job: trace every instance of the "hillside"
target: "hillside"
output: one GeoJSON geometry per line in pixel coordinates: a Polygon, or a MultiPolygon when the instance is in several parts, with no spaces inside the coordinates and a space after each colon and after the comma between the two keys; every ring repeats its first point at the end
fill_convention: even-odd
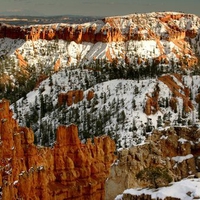
{"type": "Polygon", "coordinates": [[[78,24],[58,24],[23,26],[11,26],[1,23],[0,32],[1,75],[0,90],[0,96],[11,100],[15,116],[21,125],[31,127],[35,134],[35,143],[43,145],[52,145],[55,139],[55,131],[59,124],[67,124],[74,123],[78,125],[80,137],[83,141],[87,138],[97,135],[108,134],[116,141],[118,148],[132,146],[144,141],[146,134],[151,132],[154,128],[172,125],[191,125],[197,123],[200,117],[199,106],[199,53],[200,49],[199,36],[199,30],[200,20],[197,16],[190,14],[166,12],[158,13],[136,14],[124,16],[110,17],[90,23],[78,24]]]}
{"type": "Polygon", "coordinates": [[[111,167],[111,171],[106,183],[106,200],[114,199],[118,194],[122,194],[117,197],[116,200],[126,199],[124,200],[139,199],[146,199],[151,200],[158,198],[164,200],[170,199],[175,200],[181,200],[200,199],[199,187],[200,175],[199,173],[200,169],[200,132],[199,128],[191,127],[192,128],[184,127],[171,127],[164,130],[154,130],[152,135],[148,136],[147,139],[143,145],[134,146],[130,148],[119,151],[117,155],[117,160],[111,167]]]}
{"type": "MultiPolygon", "coordinates": [[[[51,80],[47,79],[40,84],[39,88],[27,94],[26,97],[16,102],[12,107],[20,124],[24,126],[26,125],[30,126],[38,137],[37,143],[44,145],[49,145],[53,143],[54,139],[54,131],[59,124],[66,124],[74,123],[79,126],[79,131],[81,139],[105,134],[109,135],[116,140],[118,147],[128,147],[141,142],[145,139],[145,135],[152,131],[155,128],[167,126],[190,125],[195,124],[199,117],[198,112],[198,105],[195,100],[195,96],[199,93],[199,76],[189,77],[191,76],[183,76],[184,84],[172,75],[167,75],[180,87],[179,91],[182,96],[177,95],[173,96],[173,91],[161,80],[157,79],[142,80],[138,81],[134,80],[115,79],[101,83],[95,83],[96,79],[92,76],[93,72],[88,73],[86,69],[80,73],[77,69],[67,72],[61,71],[51,76],[51,80]],[[184,89],[189,87],[193,81],[193,87],[191,91],[193,98],[184,93],[184,89]],[[90,80],[90,85],[94,81],[94,86],[86,88],[87,80],[90,80]],[[153,100],[155,91],[159,92],[157,98],[153,100]],[[94,98],[87,99],[90,92],[94,98]],[[175,101],[175,108],[173,108],[173,101],[175,101]]],[[[162,76],[160,79],[166,77],[162,76]]]]}

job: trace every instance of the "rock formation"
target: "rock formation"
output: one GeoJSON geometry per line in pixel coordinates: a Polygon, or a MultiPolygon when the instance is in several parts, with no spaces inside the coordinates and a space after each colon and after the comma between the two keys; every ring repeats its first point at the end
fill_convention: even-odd
{"type": "Polygon", "coordinates": [[[200,143],[199,139],[200,135],[200,129],[193,127],[189,128],[181,127],[176,127],[161,131],[155,130],[148,138],[145,144],[133,147],[129,149],[124,149],[118,152],[118,159],[116,163],[112,165],[110,175],[106,184],[106,200],[114,199],[118,194],[123,193],[124,190],[130,188],[145,187],[149,186],[147,182],[143,181],[136,180],[136,174],[145,168],[152,167],[163,167],[167,168],[174,181],[177,181],[192,175],[196,177],[200,169],[200,143]]]}
{"type": "Polygon", "coordinates": [[[146,95],[147,97],[145,108],[145,112],[147,115],[154,114],[159,110],[158,100],[159,94],[160,89],[158,85],[157,84],[151,96],[149,96],[149,94],[146,95]]]}
{"type": "Polygon", "coordinates": [[[68,105],[66,106],[70,106],[74,103],[75,104],[83,100],[84,96],[83,90],[76,90],[72,91],[68,91],[67,93],[60,93],[58,97],[58,103],[59,105],[66,104],[68,105]]]}
{"type": "MultiPolygon", "coordinates": [[[[183,101],[183,108],[185,113],[191,112],[194,108],[194,107],[191,100],[190,99],[190,92],[189,88],[181,86],[179,85],[184,85],[182,79],[182,75],[173,73],[175,74],[167,75],[165,75],[158,78],[160,82],[161,81],[166,85],[167,85],[169,89],[170,89],[172,93],[172,97],[169,102],[171,107],[173,111],[177,110],[177,105],[178,99],[176,98],[181,98],[183,101]],[[175,78],[177,81],[177,82],[173,79],[175,78]],[[180,83],[182,84],[177,84],[180,83]]],[[[145,112],[149,114],[150,114],[150,106],[149,108],[147,103],[146,110],[149,112],[145,112]]],[[[155,100],[155,96],[157,95],[153,95],[155,100]]],[[[155,101],[154,99],[154,103],[155,105],[155,101]]],[[[148,101],[147,102],[148,104],[148,101]]]]}
{"type": "Polygon", "coordinates": [[[61,62],[59,58],[55,63],[54,68],[54,72],[60,71],[59,70],[61,63],[61,62]]]}
{"type": "Polygon", "coordinates": [[[67,24],[61,24],[58,29],[57,24],[43,25],[36,25],[27,27],[13,26],[1,24],[0,29],[0,38],[6,37],[14,39],[20,38],[21,39],[32,40],[34,41],[40,39],[52,40],[53,39],[61,39],[69,41],[75,41],[76,43],[87,42],[117,42],[126,41],[131,39],[136,40],[143,40],[155,38],[160,39],[160,37],[150,29],[146,33],[145,29],[148,27],[144,27],[148,22],[148,17],[154,17],[157,22],[165,25],[166,27],[165,39],[178,39],[188,37],[193,38],[197,35],[197,31],[192,27],[188,27],[191,29],[182,28],[178,27],[174,22],[174,20],[180,20],[184,18],[188,20],[192,18],[192,16],[187,14],[179,13],[167,13],[162,13],[138,14],[134,14],[125,16],[107,17],[94,23],[89,24],[77,24],[73,25],[67,24]],[[123,20],[127,26],[127,30],[125,31],[124,27],[120,26],[123,20]]]}
{"type": "Polygon", "coordinates": [[[65,199],[74,200],[104,199],[105,191],[105,181],[109,173],[110,167],[114,160],[114,156],[115,144],[109,137],[105,136],[94,138],[94,144],[89,139],[86,144],[82,144],[78,136],[78,130],[75,125],[65,126],[60,126],[57,131],[57,138],[54,147],[50,148],[46,147],[38,147],[34,145],[34,135],[32,131],[25,127],[20,127],[12,117],[12,113],[9,107],[9,102],[3,99],[0,103],[0,176],[0,189],[1,187],[0,199],[6,200],[11,199],[22,199],[26,200],[30,199],[41,200],[49,200],[54,199],[61,200],[65,199]]]}
{"type": "Polygon", "coordinates": [[[89,101],[94,98],[94,94],[95,95],[93,90],[89,90],[87,96],[87,100],[89,101]]]}
{"type": "MultiPolygon", "coordinates": [[[[191,43],[191,39],[199,39],[199,34],[198,29],[200,22],[198,16],[183,13],[161,12],[159,13],[135,14],[124,16],[107,17],[101,20],[89,23],[81,24],[51,24],[28,26],[12,26],[4,24],[0,24],[0,38],[22,39],[26,41],[30,40],[35,41],[40,39],[45,40],[56,40],[61,39],[69,42],[73,41],[78,44],[85,42],[96,43],[100,42],[105,43],[109,43],[114,42],[119,43],[126,42],[131,40],[146,41],[154,40],[161,55],[152,56],[154,64],[165,63],[169,63],[169,54],[166,50],[166,46],[161,41],[169,41],[175,44],[174,50],[173,52],[178,59],[181,65],[185,68],[189,68],[197,65],[199,60],[197,56],[198,52],[195,51],[196,47],[191,43]]],[[[115,61],[116,56],[108,49],[105,50],[106,58],[111,62],[115,61]]],[[[131,56],[127,54],[128,48],[125,52],[121,52],[121,59],[126,58],[126,63],[131,60],[131,56]]],[[[70,58],[67,64],[70,65],[70,58]]],[[[126,44],[127,48],[130,44],[126,44]]]]}
{"type": "Polygon", "coordinates": [[[18,51],[17,49],[15,53],[16,54],[19,62],[19,66],[22,67],[27,67],[28,63],[26,62],[22,56],[18,51]]]}

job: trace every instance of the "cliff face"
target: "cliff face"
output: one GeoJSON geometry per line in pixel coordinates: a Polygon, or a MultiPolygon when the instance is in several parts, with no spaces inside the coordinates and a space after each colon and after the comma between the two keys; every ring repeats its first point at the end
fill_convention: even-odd
{"type": "MultiPolygon", "coordinates": [[[[155,130],[152,134],[148,139],[144,145],[136,146],[129,149],[125,149],[119,152],[118,153],[118,162],[111,167],[111,172],[107,182],[106,183],[106,200],[112,199],[122,192],[126,189],[130,188],[147,187],[148,183],[144,181],[140,181],[136,179],[136,174],[145,168],[152,167],[163,167],[167,168],[174,181],[178,181],[191,175],[195,175],[199,177],[198,173],[200,169],[200,140],[199,142],[200,133],[199,129],[195,128],[176,127],[161,131],[155,130]]],[[[134,197],[126,195],[123,199],[134,199],[134,197]]],[[[146,197],[147,199],[151,199],[151,197],[146,197]]]]}
{"type": "MultiPolygon", "coordinates": [[[[69,41],[75,41],[76,43],[87,42],[118,42],[130,40],[139,40],[164,39],[171,40],[183,39],[186,37],[194,38],[197,34],[197,29],[190,24],[190,27],[188,21],[193,19],[195,17],[193,15],[180,13],[169,13],[162,13],[140,14],[135,14],[124,16],[108,17],[93,23],[79,24],[69,25],[71,24],[62,24],[42,25],[26,26],[22,27],[16,26],[12,26],[1,24],[0,29],[0,38],[6,37],[14,39],[21,38],[19,39],[33,40],[44,39],[48,40],[57,39],[61,39],[69,41]],[[165,26],[165,33],[156,32],[151,26],[153,17],[155,22],[161,24],[165,26]],[[182,23],[180,26],[176,24],[175,21],[180,21],[184,19],[187,23],[184,28],[182,23]]],[[[160,26],[157,28],[161,28],[160,26]]]]}
{"type": "Polygon", "coordinates": [[[10,199],[39,199],[46,200],[55,199],[59,200],[68,199],[85,200],[92,199],[104,199],[105,187],[105,181],[109,173],[110,166],[114,159],[115,144],[109,137],[105,136],[98,138],[94,138],[94,144],[89,139],[86,144],[82,144],[79,139],[77,127],[75,125],[65,126],[60,126],[57,131],[57,138],[54,147],[50,148],[44,147],[38,147],[33,144],[34,140],[34,134],[30,129],[23,127],[19,127],[17,123],[12,117],[12,113],[9,109],[9,102],[3,99],[0,103],[0,134],[1,138],[0,143],[0,167],[1,165],[0,175],[1,199],[5,200],[10,199]]]}
{"type": "MultiPolygon", "coordinates": [[[[109,62],[116,64],[126,63],[140,66],[159,65],[176,67],[180,65],[182,70],[189,69],[199,63],[199,36],[200,18],[194,15],[171,12],[159,12],[157,13],[133,14],[124,16],[108,17],[104,19],[81,24],[49,24],[26,26],[12,26],[4,24],[0,24],[0,38],[23,39],[19,42],[27,44],[25,45],[12,47],[19,50],[15,56],[19,61],[19,67],[33,66],[33,60],[37,60],[41,61],[41,57],[49,63],[48,55],[57,55],[51,62],[54,71],[58,71],[62,66],[79,65],[80,63],[87,64],[99,59],[105,59],[109,62]],[[66,43],[67,48],[61,45],[62,42],[66,43]],[[51,45],[46,45],[40,44],[48,42],[51,45]],[[99,48],[99,51],[94,50],[99,48]]],[[[2,55],[11,55],[7,51],[8,48],[1,52],[2,55]]]]}

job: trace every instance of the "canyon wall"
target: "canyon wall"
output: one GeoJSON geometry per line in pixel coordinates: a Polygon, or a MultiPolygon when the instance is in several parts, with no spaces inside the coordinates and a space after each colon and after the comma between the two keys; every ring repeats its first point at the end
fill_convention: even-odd
{"type": "MultiPolygon", "coordinates": [[[[79,47],[83,43],[88,43],[95,44],[99,42],[104,43],[110,43],[115,42],[116,44],[109,48],[106,48],[104,54],[107,60],[107,61],[119,64],[123,60],[127,64],[137,64],[147,66],[152,63],[151,57],[155,66],[162,64],[171,66],[177,64],[181,66],[183,70],[198,65],[199,61],[199,34],[200,20],[197,16],[188,14],[171,12],[160,12],[156,13],[134,14],[123,16],[107,17],[103,19],[91,22],[80,24],[69,24],[65,23],[33,25],[31,26],[13,26],[1,23],[0,24],[0,38],[22,39],[24,42],[28,41],[32,41],[35,56],[37,57],[37,52],[34,46],[35,41],[40,40],[55,40],[57,43],[59,39],[70,43],[75,42],[79,47]],[[131,52],[137,51],[138,45],[134,45],[133,40],[142,43],[141,41],[156,42],[155,50],[151,49],[152,53],[148,59],[138,52],[138,58],[134,60],[131,52]],[[118,54],[116,51],[119,45],[119,48],[123,47],[118,54]],[[168,45],[163,41],[169,42],[174,45],[168,45]],[[170,54],[169,51],[173,53],[175,57],[170,54]]],[[[78,50],[75,57],[67,55],[67,65],[83,62],[92,62],[85,54],[85,53],[78,50]],[[73,61],[77,59],[77,63],[73,61]]],[[[23,72],[27,65],[32,65],[32,63],[26,63],[19,51],[16,55],[19,61],[19,66],[22,68],[23,72]]],[[[55,72],[59,70],[66,58],[63,60],[61,55],[58,60],[54,64],[53,68],[55,72]]],[[[102,54],[95,53],[92,59],[102,58],[102,54]]]]}
{"type": "MultiPolygon", "coordinates": [[[[148,138],[144,145],[135,146],[128,149],[124,149],[118,152],[118,159],[115,164],[112,165],[110,175],[106,183],[106,200],[114,199],[117,195],[123,193],[124,190],[129,188],[148,187],[149,183],[137,179],[136,174],[145,168],[152,167],[162,167],[167,168],[174,181],[178,181],[186,177],[191,176],[195,176],[199,177],[200,167],[200,129],[193,127],[189,128],[183,127],[174,127],[163,131],[155,130],[148,138]]],[[[124,199],[134,199],[134,197],[126,196],[125,195],[124,199]]],[[[150,197],[146,197],[146,199],[151,199],[150,197]]]]}
{"type": "Polygon", "coordinates": [[[7,38],[18,39],[33,40],[44,39],[48,40],[57,39],[61,39],[69,41],[75,41],[76,43],[87,42],[95,43],[98,42],[118,42],[130,40],[149,40],[154,39],[158,40],[160,39],[173,40],[180,39],[184,40],[186,36],[187,37],[194,38],[197,34],[197,30],[191,27],[187,30],[179,27],[172,22],[175,20],[180,20],[182,17],[188,20],[192,18],[192,16],[188,14],[178,13],[165,13],[159,14],[136,14],[124,16],[108,17],[93,23],[79,24],[58,24],[42,25],[26,26],[22,27],[18,26],[12,26],[4,24],[0,24],[0,38],[9,37],[7,38]],[[161,35],[155,32],[149,25],[153,22],[147,20],[152,20],[154,17],[154,23],[162,23],[166,28],[166,33],[161,35]]]}
{"type": "Polygon", "coordinates": [[[53,147],[39,147],[34,145],[34,135],[31,129],[24,127],[20,127],[12,117],[12,112],[9,108],[9,102],[3,99],[0,103],[0,199],[6,200],[11,199],[22,199],[26,200],[30,199],[41,200],[73,200],[92,200],[96,199],[101,200],[105,199],[105,181],[109,174],[110,166],[113,162],[115,158],[114,154],[115,148],[115,144],[109,137],[105,136],[94,138],[94,143],[89,139],[86,144],[82,144],[79,139],[77,126],[73,125],[67,126],[60,126],[57,131],[57,136],[56,141],[53,147]]]}

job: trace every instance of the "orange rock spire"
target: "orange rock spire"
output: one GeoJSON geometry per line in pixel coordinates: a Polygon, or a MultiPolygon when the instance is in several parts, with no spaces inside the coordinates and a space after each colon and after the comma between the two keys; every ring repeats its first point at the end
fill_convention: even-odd
{"type": "Polygon", "coordinates": [[[0,186],[2,191],[1,195],[2,200],[15,199],[22,199],[49,200],[54,199],[59,200],[63,199],[84,200],[104,199],[104,187],[105,181],[109,173],[110,166],[114,160],[115,143],[108,137],[104,136],[94,139],[94,145],[89,139],[86,144],[82,144],[78,136],[78,130],[75,125],[65,126],[60,126],[57,131],[57,138],[53,148],[43,147],[38,147],[33,144],[34,140],[34,134],[30,129],[18,126],[17,122],[12,117],[12,113],[9,107],[9,102],[3,99],[0,103],[0,156],[0,186]]]}

